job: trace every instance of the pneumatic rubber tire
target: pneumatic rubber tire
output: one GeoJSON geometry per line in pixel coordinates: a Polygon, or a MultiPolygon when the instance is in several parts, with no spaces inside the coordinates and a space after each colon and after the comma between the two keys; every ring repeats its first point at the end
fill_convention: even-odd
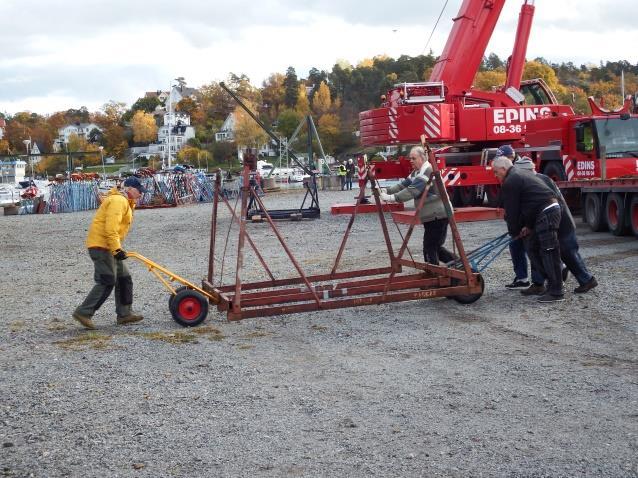
{"type": "Polygon", "coordinates": [[[485,284],[483,278],[479,273],[479,280],[481,287],[481,292],[473,294],[468,294],[452,296],[451,298],[461,304],[471,304],[475,302],[482,297],[485,289],[485,284]]]}
{"type": "Polygon", "coordinates": [[[634,193],[629,201],[629,206],[627,210],[627,223],[632,233],[638,238],[638,193],[634,193]]]}
{"type": "Polygon", "coordinates": [[[196,326],[205,320],[208,314],[208,300],[200,293],[194,290],[186,289],[176,293],[170,306],[170,311],[173,318],[176,322],[185,327],[191,327],[196,326]]]}
{"type": "Polygon", "coordinates": [[[170,310],[174,297],[175,299],[176,294],[183,290],[187,290],[189,288],[185,286],[181,286],[175,289],[175,294],[170,294],[169,297],[169,310],[170,310]]]}
{"type": "Polygon", "coordinates": [[[500,192],[500,185],[493,184],[489,184],[485,186],[485,194],[488,207],[497,207],[499,202],[500,192]]]}
{"type": "Polygon", "coordinates": [[[609,230],[613,235],[618,236],[624,235],[627,231],[626,216],[624,204],[624,199],[619,193],[610,193],[607,197],[605,207],[605,217],[609,230]]]}
{"type": "Polygon", "coordinates": [[[605,231],[607,227],[601,196],[597,193],[588,193],[585,198],[583,214],[591,230],[595,232],[605,231]]]}
{"type": "Polygon", "coordinates": [[[554,181],[563,181],[567,180],[567,176],[563,164],[559,161],[548,161],[543,168],[542,173],[550,178],[554,181]]]}

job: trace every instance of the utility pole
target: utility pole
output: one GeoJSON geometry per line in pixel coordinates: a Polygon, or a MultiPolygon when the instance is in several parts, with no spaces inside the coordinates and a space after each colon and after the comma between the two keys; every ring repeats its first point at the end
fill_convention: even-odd
{"type": "Polygon", "coordinates": [[[168,132],[167,141],[168,141],[167,150],[168,157],[167,158],[167,165],[170,170],[172,166],[171,147],[172,112],[172,96],[173,86],[171,81],[168,99],[169,104],[168,107],[168,114],[166,123],[167,123],[168,132]]]}
{"type": "Polygon", "coordinates": [[[34,179],[33,164],[29,155],[29,147],[31,143],[31,138],[23,140],[23,142],[25,145],[26,153],[26,157],[29,162],[31,166],[31,180],[33,180],[34,179]]]}

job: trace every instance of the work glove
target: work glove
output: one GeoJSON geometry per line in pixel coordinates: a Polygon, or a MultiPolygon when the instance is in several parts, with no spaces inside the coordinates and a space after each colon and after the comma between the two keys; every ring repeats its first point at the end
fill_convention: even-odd
{"type": "Polygon", "coordinates": [[[114,254],[114,258],[117,260],[123,260],[127,259],[127,254],[124,250],[120,249],[117,249],[114,254]]]}
{"type": "Polygon", "coordinates": [[[385,192],[381,192],[380,197],[381,200],[385,202],[395,202],[395,198],[394,195],[390,195],[385,192]]]}

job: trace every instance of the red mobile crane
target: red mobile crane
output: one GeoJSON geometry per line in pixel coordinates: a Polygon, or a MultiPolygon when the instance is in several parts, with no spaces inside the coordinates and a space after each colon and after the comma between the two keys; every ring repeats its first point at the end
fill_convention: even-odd
{"type": "MultiPolygon", "coordinates": [[[[605,111],[590,100],[592,116],[576,115],[569,105],[560,105],[544,81],[540,79],[521,81],[527,46],[535,8],[533,0],[524,0],[521,8],[513,51],[508,62],[506,84],[490,92],[473,89],[472,84],[506,0],[464,0],[461,6],[444,49],[427,82],[398,84],[382,97],[382,107],[360,113],[360,130],[362,145],[367,146],[417,144],[421,135],[425,134],[429,142],[443,146],[437,152],[437,161],[456,205],[466,206],[482,204],[484,192],[489,203],[494,204],[498,190],[498,183],[487,166],[489,151],[503,144],[510,143],[520,152],[534,158],[538,170],[545,173],[580,195],[587,221],[598,219],[598,226],[614,222],[604,214],[612,188],[605,192],[584,191],[586,182],[579,185],[571,180],[602,178],[607,180],[638,172],[638,117],[630,114],[628,101],[619,111],[605,111]],[[597,206],[595,213],[587,210],[597,206]]],[[[632,207],[636,192],[623,186],[624,196],[613,200],[623,231],[630,227],[638,234],[638,213],[632,207]]],[[[397,171],[408,173],[410,167],[403,157],[393,161],[374,163],[377,178],[397,177],[397,171]]]]}

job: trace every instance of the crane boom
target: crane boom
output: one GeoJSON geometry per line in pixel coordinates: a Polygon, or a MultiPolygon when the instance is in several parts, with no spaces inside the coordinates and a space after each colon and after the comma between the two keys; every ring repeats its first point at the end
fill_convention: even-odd
{"type": "Polygon", "coordinates": [[[447,93],[454,96],[460,95],[469,90],[483,58],[488,44],[506,0],[464,0],[457,17],[453,19],[454,24],[442,53],[434,67],[430,77],[430,82],[443,82],[448,88],[447,93]]]}

